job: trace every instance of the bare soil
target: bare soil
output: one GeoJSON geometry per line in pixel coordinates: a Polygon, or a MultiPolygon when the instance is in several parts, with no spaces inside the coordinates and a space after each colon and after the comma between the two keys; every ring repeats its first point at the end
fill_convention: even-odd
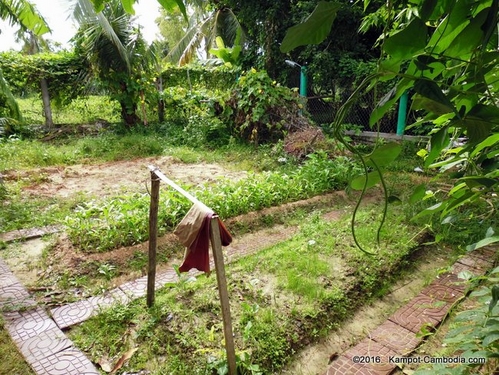
{"type": "Polygon", "coordinates": [[[7,171],[2,173],[5,180],[24,180],[27,185],[24,189],[27,193],[37,196],[68,198],[78,194],[102,197],[116,194],[120,192],[145,191],[145,184],[150,180],[149,165],[154,165],[175,182],[194,186],[204,183],[214,182],[218,179],[223,178],[240,179],[246,176],[246,172],[237,172],[231,171],[218,164],[208,163],[187,164],[176,161],[174,157],[164,156],[104,163],[95,165],[80,164],[71,166],[62,166],[32,169],[28,171],[7,171]]]}

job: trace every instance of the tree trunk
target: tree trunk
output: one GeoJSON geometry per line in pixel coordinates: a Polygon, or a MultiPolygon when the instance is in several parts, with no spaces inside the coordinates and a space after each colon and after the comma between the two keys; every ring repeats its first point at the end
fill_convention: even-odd
{"type": "Polygon", "coordinates": [[[52,113],[51,108],[49,91],[47,82],[45,78],[42,78],[40,82],[42,97],[43,104],[43,108],[45,119],[45,125],[50,129],[52,129],[54,125],[52,118],[52,113]]]}
{"type": "Polygon", "coordinates": [[[135,126],[136,124],[140,122],[140,118],[137,116],[136,111],[136,105],[133,106],[133,108],[132,112],[129,112],[129,111],[126,104],[122,102],[120,102],[121,108],[121,115],[123,120],[125,124],[129,127],[135,126]]]}
{"type": "Polygon", "coordinates": [[[156,86],[159,94],[158,107],[158,118],[160,123],[163,123],[165,118],[165,105],[164,101],[162,97],[163,89],[163,83],[162,78],[160,73],[156,86]]]}

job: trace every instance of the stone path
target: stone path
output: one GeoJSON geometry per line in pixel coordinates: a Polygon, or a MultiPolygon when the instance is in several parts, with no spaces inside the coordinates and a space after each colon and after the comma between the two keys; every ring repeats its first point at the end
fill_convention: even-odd
{"type": "MultiPolygon", "coordinates": [[[[38,307],[34,300],[4,262],[0,258],[0,311],[2,311],[6,329],[9,333],[17,347],[37,375],[81,375],[100,374],[90,360],[80,351],[74,345],[65,335],[62,330],[82,322],[99,313],[100,309],[104,309],[116,303],[126,303],[146,295],[147,283],[147,276],[124,284],[102,295],[91,297],[66,305],[51,309],[48,315],[44,308],[38,307]]],[[[225,260],[227,264],[242,256],[246,256],[263,248],[277,244],[292,235],[298,229],[282,231],[280,225],[265,231],[265,235],[247,235],[244,242],[235,239],[231,246],[226,249],[225,260]]],[[[19,231],[13,232],[4,235],[3,239],[10,241],[39,237],[49,232],[44,230],[19,231]]],[[[178,281],[178,277],[174,269],[169,270],[156,276],[155,285],[157,290],[166,284],[178,281]]],[[[202,273],[193,269],[188,275],[193,276],[202,273]]],[[[214,268],[213,259],[210,252],[210,269],[214,268]]]]}
{"type": "MultiPolygon", "coordinates": [[[[66,336],[61,330],[82,322],[95,315],[102,309],[110,306],[115,303],[125,303],[146,295],[147,277],[128,282],[102,295],[89,298],[50,310],[50,317],[43,308],[39,307],[5,263],[0,258],[0,309],[3,313],[6,329],[34,372],[41,375],[73,375],[100,374],[92,363],[66,336]]],[[[443,320],[455,302],[466,295],[466,285],[456,276],[462,271],[468,271],[476,275],[482,275],[493,266],[494,252],[490,250],[480,249],[458,260],[453,266],[451,271],[440,276],[407,304],[398,310],[366,338],[339,356],[332,364],[324,375],[377,374],[391,374],[397,365],[388,363],[387,356],[407,356],[422,342],[423,338],[415,336],[424,325],[435,327],[443,320]],[[381,363],[354,363],[353,357],[373,359],[381,363]]],[[[240,242],[236,240],[227,250],[226,263],[282,241],[293,234],[288,229],[285,235],[279,229],[274,228],[271,235],[258,236],[257,246],[248,245],[251,241],[240,242]]],[[[178,275],[171,269],[158,275],[156,279],[156,289],[178,280],[178,275]]],[[[194,276],[200,272],[189,272],[194,276]]],[[[211,259],[211,268],[215,267],[211,259]]]]}
{"type": "Polygon", "coordinates": [[[494,266],[495,251],[482,248],[471,253],[458,260],[452,267],[450,271],[441,275],[404,306],[399,309],[382,324],[373,331],[363,340],[337,357],[330,366],[324,375],[387,375],[393,373],[397,367],[397,363],[389,363],[389,357],[399,358],[409,356],[425,338],[416,335],[425,326],[431,329],[439,325],[447,315],[453,304],[466,295],[467,291],[465,282],[457,277],[461,271],[468,271],[476,276],[483,275],[494,266]]]}

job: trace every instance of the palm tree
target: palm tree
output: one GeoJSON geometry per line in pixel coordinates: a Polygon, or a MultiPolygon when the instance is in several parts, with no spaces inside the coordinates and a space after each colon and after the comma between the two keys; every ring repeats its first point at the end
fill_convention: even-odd
{"type": "Polygon", "coordinates": [[[147,64],[144,64],[146,47],[140,32],[132,26],[132,16],[126,12],[120,1],[114,0],[107,3],[101,12],[96,12],[90,0],[76,0],[73,16],[79,22],[80,27],[74,39],[76,43],[76,51],[86,58],[94,72],[105,85],[114,99],[118,100],[121,106],[121,113],[123,121],[130,126],[135,125],[140,120],[136,113],[140,91],[140,87],[137,83],[142,72],[147,70],[147,64]]]}
{"type": "Polygon", "coordinates": [[[238,43],[244,44],[245,36],[242,27],[231,9],[225,7],[209,12],[207,11],[206,2],[198,0],[191,0],[190,3],[193,7],[195,13],[191,16],[189,27],[184,36],[167,55],[167,60],[182,65],[187,64],[195,59],[199,51],[204,49],[206,58],[208,58],[211,49],[217,47],[216,39],[218,37],[223,40],[224,45],[230,46],[234,46],[238,43]]]}
{"type": "MultiPolygon", "coordinates": [[[[6,20],[12,25],[18,25],[21,32],[30,32],[37,37],[51,31],[46,22],[33,5],[28,0],[0,0],[0,19],[6,20]]],[[[12,124],[23,120],[17,104],[0,69],[0,128],[3,128],[7,133],[11,131],[12,124]]]]}

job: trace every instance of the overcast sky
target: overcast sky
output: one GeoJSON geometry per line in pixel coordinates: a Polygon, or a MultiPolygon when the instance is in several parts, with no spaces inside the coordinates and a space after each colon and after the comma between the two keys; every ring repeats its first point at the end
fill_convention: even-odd
{"type": "MultiPolygon", "coordinates": [[[[70,13],[68,0],[30,0],[31,3],[35,5],[38,10],[45,19],[52,30],[52,34],[45,34],[44,38],[60,43],[67,46],[68,41],[76,33],[76,28],[68,17],[70,13]]],[[[142,27],[142,32],[145,38],[149,43],[153,41],[158,32],[158,28],[154,21],[159,15],[159,5],[157,0],[140,0],[134,7],[136,13],[137,21],[142,27]]],[[[0,21],[0,51],[4,51],[12,49],[16,50],[20,50],[20,46],[15,43],[14,33],[18,28],[12,28],[5,21],[0,21]]]]}

